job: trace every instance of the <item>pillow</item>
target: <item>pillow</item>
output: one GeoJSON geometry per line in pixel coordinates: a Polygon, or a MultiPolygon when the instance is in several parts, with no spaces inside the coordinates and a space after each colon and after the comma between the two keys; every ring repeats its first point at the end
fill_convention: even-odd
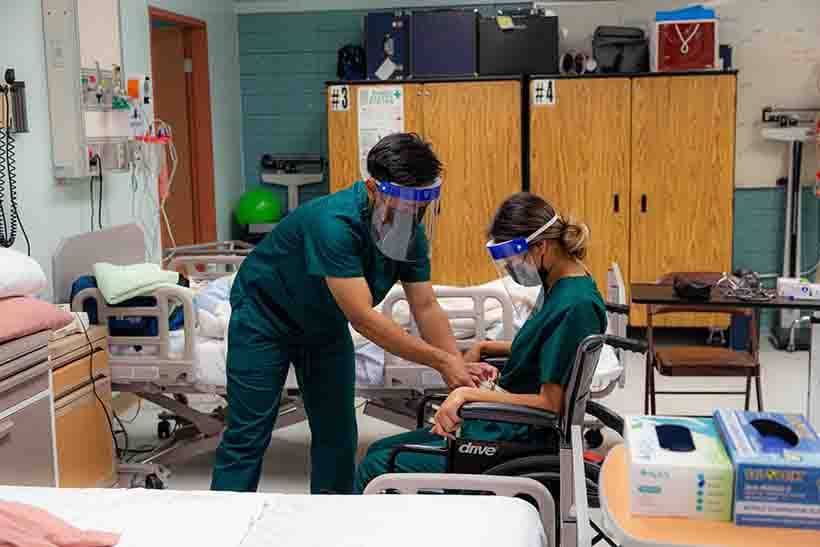
{"type": "Polygon", "coordinates": [[[20,296],[33,296],[46,288],[47,282],[45,274],[39,264],[27,255],[11,249],[0,247],[0,298],[20,296]]]}
{"type": "Polygon", "coordinates": [[[55,305],[35,298],[25,297],[14,297],[12,298],[0,299],[0,343],[48,330],[57,330],[69,324],[73,321],[74,316],[70,313],[59,310],[55,305]]]}

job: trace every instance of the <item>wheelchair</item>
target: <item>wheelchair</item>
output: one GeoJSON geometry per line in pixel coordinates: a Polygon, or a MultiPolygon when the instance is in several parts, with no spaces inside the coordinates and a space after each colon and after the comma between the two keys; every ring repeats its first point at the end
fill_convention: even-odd
{"type": "MultiPolygon", "coordinates": [[[[569,514],[572,506],[571,482],[562,481],[562,469],[572,469],[573,427],[582,432],[588,414],[623,436],[624,423],[622,418],[601,404],[591,400],[591,385],[602,349],[608,344],[617,350],[644,353],[649,349],[646,342],[610,335],[593,335],[582,341],[578,348],[569,380],[565,390],[562,412],[558,415],[537,409],[515,405],[488,403],[469,403],[460,408],[460,417],[465,421],[477,420],[529,426],[536,437],[541,436],[537,445],[503,441],[489,441],[458,437],[448,440],[445,447],[433,447],[421,445],[401,445],[393,449],[388,464],[388,473],[395,473],[397,457],[403,453],[412,453],[436,455],[446,459],[446,473],[530,478],[544,485],[551,495],[559,509],[559,516],[569,514]]],[[[583,460],[589,507],[600,507],[598,496],[598,482],[600,467],[596,462],[583,460]]],[[[430,405],[444,400],[447,396],[439,394],[425,397],[418,411],[418,428],[423,427],[428,418],[430,405]]],[[[607,312],[628,314],[628,306],[607,304],[607,312]]],[[[603,540],[614,545],[594,523],[589,522],[598,535],[591,544],[603,540]]]]}

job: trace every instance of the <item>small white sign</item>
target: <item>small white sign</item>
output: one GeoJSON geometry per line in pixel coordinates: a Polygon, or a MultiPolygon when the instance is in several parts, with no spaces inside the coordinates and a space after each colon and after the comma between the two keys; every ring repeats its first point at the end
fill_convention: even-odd
{"type": "Polygon", "coordinates": [[[336,112],[347,112],[350,108],[350,90],[348,85],[336,85],[329,88],[331,111],[336,112]]]}
{"type": "Polygon", "coordinates": [[[404,101],[403,86],[383,86],[362,87],[358,88],[358,115],[359,133],[358,137],[360,160],[360,173],[363,180],[369,177],[367,169],[367,157],[370,150],[385,136],[404,131],[404,101]]]}
{"type": "Polygon", "coordinates": [[[535,106],[552,106],[556,104],[557,100],[557,96],[555,80],[547,79],[538,79],[532,81],[532,87],[531,91],[532,95],[532,104],[535,106]]]}

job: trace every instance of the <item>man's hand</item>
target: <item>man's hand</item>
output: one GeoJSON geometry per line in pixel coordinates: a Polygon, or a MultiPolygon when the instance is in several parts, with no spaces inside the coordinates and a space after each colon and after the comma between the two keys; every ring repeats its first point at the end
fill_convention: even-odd
{"type": "MultiPolygon", "coordinates": [[[[469,387],[475,387],[477,383],[472,372],[475,368],[471,369],[469,365],[465,363],[460,357],[452,356],[446,363],[441,365],[440,372],[445,382],[451,390],[464,386],[469,387]]],[[[478,365],[476,362],[474,365],[478,365]]]]}

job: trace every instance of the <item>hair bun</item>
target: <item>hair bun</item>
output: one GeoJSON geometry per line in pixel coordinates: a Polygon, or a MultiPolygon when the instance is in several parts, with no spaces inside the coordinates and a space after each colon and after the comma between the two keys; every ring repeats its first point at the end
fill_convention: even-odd
{"type": "Polygon", "coordinates": [[[568,254],[577,259],[582,260],[586,257],[588,244],[590,239],[590,230],[587,224],[578,221],[572,217],[568,217],[564,223],[560,238],[562,245],[568,254]]]}

